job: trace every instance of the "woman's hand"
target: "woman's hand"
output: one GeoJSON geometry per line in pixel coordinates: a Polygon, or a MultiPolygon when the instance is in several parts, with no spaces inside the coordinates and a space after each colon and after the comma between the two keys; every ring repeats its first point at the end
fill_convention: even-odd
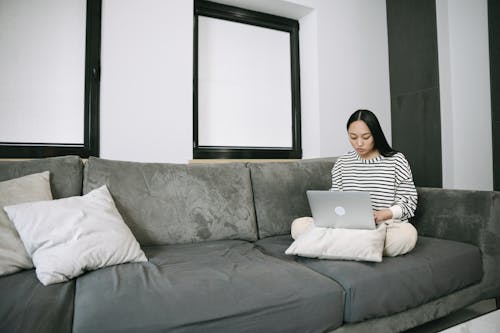
{"type": "Polygon", "coordinates": [[[375,223],[378,224],[379,224],[386,220],[392,219],[393,215],[391,210],[389,209],[382,209],[384,210],[374,211],[374,215],[375,223]]]}

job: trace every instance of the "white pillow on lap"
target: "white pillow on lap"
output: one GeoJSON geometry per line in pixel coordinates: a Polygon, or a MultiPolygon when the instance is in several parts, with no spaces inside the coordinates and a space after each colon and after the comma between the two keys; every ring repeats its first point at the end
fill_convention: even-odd
{"type": "Polygon", "coordinates": [[[290,246],[285,253],[288,255],[297,255],[311,258],[349,260],[364,261],[381,262],[384,246],[386,234],[386,226],[383,222],[374,230],[346,229],[341,229],[314,227],[299,236],[290,246]]]}
{"type": "Polygon", "coordinates": [[[4,209],[14,224],[28,252],[32,257],[38,279],[45,285],[66,281],[82,274],[86,271],[127,262],[142,262],[147,260],[138,243],[120,215],[106,186],[103,186],[80,197],[73,197],[50,201],[28,203],[5,207],[4,209]]]}
{"type": "Polygon", "coordinates": [[[0,276],[14,273],[20,270],[33,268],[33,264],[30,256],[26,251],[24,246],[15,227],[2,209],[4,206],[43,200],[52,200],[49,178],[50,175],[49,170],[41,173],[33,174],[1,182],[0,183],[0,276]]]}

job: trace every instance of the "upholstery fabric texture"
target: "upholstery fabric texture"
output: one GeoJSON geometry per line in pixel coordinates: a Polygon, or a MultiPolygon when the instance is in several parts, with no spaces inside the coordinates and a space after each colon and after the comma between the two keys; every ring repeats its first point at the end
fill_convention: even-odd
{"type": "Polygon", "coordinates": [[[452,190],[429,188],[417,188],[420,200],[412,222],[420,234],[426,236],[454,240],[478,246],[481,251],[483,259],[484,275],[481,285],[481,296],[485,299],[500,296],[500,237],[500,192],[488,191],[452,190]]]}
{"type": "MultiPolygon", "coordinates": [[[[0,332],[181,332],[260,332],[276,331],[291,332],[375,333],[401,332],[443,316],[479,301],[500,296],[500,192],[470,191],[418,188],[419,202],[412,224],[418,229],[419,237],[416,248],[407,255],[383,259],[382,263],[311,259],[286,255],[285,251],[293,241],[290,237],[290,225],[296,217],[311,216],[305,194],[306,189],[328,190],[330,186],[330,171],[336,159],[321,159],[282,163],[260,163],[217,165],[186,165],[122,162],[90,158],[85,173],[85,194],[105,184],[109,187],[118,209],[135,235],[146,244],[155,244],[142,248],[151,261],[110,266],[84,274],[73,280],[43,287],[32,269],[0,277],[0,332]],[[261,239],[254,243],[238,240],[215,240],[227,238],[255,240],[258,234],[261,239]]],[[[21,161],[0,161],[0,182],[49,170],[52,196],[56,199],[82,194],[83,164],[77,156],[21,161]]]]}
{"type": "Polygon", "coordinates": [[[411,308],[479,282],[482,277],[481,255],[478,247],[453,241],[443,240],[424,237],[419,237],[416,247],[408,254],[396,257],[384,257],[382,262],[376,263],[334,260],[323,260],[284,255],[285,249],[291,244],[292,240],[290,236],[279,236],[261,240],[256,243],[265,253],[286,260],[292,260],[333,279],[343,286],[346,293],[344,317],[344,322],[353,323],[373,318],[391,315],[411,308]]]}
{"type": "Polygon", "coordinates": [[[259,238],[264,238],[272,236],[290,234],[292,221],[297,218],[311,215],[306,195],[306,190],[327,190],[331,188],[331,171],[336,158],[326,158],[289,162],[263,163],[248,163],[251,173],[256,213],[259,229],[259,238]]]}
{"type": "Polygon", "coordinates": [[[55,157],[38,159],[21,161],[0,161],[0,181],[17,178],[28,175],[46,171],[50,171],[50,185],[53,198],[56,199],[73,196],[81,195],[82,191],[83,168],[83,164],[79,156],[64,156],[62,157],[55,157]]]}
{"type": "Polygon", "coordinates": [[[257,232],[249,171],[242,163],[218,165],[191,165],[124,162],[107,160],[90,157],[85,167],[84,194],[106,183],[122,216],[141,245],[162,245],[226,239],[256,240],[257,232]]]}
{"type": "Polygon", "coordinates": [[[343,290],[337,283],[303,266],[277,259],[263,254],[252,243],[236,240],[223,240],[177,245],[144,247],[150,262],[113,266],[78,277],[76,288],[74,333],[95,332],[227,332],[229,327],[231,332],[269,332],[270,327],[275,332],[324,332],[342,325],[343,301],[343,290]]]}
{"type": "Polygon", "coordinates": [[[0,332],[26,332],[49,333],[66,333],[71,332],[72,328],[74,303],[75,284],[74,280],[68,282],[47,286],[43,286],[36,277],[34,270],[28,270],[9,275],[0,277],[0,332]]]}
{"type": "Polygon", "coordinates": [[[400,333],[438,318],[443,317],[459,309],[462,309],[480,300],[480,289],[478,284],[462,289],[451,294],[437,299],[411,309],[391,315],[379,318],[376,318],[356,323],[343,323],[345,324],[329,333],[400,333]]]}
{"type": "Polygon", "coordinates": [[[3,209],[4,206],[36,201],[47,200],[51,200],[52,197],[49,180],[49,171],[45,172],[29,175],[14,179],[0,182],[0,276],[13,273],[23,269],[29,269],[33,268],[31,257],[27,252],[21,239],[15,227],[3,209]]]}
{"type": "Polygon", "coordinates": [[[106,187],[103,186],[83,196],[72,197],[49,201],[30,202],[6,207],[4,209],[15,226],[29,254],[31,255],[38,279],[45,285],[63,282],[80,275],[87,271],[122,263],[148,261],[139,245],[118,212],[106,187]]]}

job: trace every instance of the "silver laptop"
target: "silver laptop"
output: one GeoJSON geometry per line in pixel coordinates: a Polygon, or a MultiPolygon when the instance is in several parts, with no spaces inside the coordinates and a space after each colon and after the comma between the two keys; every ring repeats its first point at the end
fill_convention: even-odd
{"type": "Polygon", "coordinates": [[[307,190],[307,195],[315,225],[319,227],[341,228],[352,229],[375,229],[376,226],[369,192],[339,191],[321,191],[307,190]]]}

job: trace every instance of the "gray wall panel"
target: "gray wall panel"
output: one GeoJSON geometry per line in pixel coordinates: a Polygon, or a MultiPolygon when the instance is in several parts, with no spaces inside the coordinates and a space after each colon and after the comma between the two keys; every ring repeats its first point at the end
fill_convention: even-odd
{"type": "Polygon", "coordinates": [[[387,13],[391,102],[392,142],[394,148],[402,152],[407,156],[413,171],[415,184],[419,186],[442,187],[441,131],[437,42],[436,15],[435,0],[387,0],[387,13]]]}

